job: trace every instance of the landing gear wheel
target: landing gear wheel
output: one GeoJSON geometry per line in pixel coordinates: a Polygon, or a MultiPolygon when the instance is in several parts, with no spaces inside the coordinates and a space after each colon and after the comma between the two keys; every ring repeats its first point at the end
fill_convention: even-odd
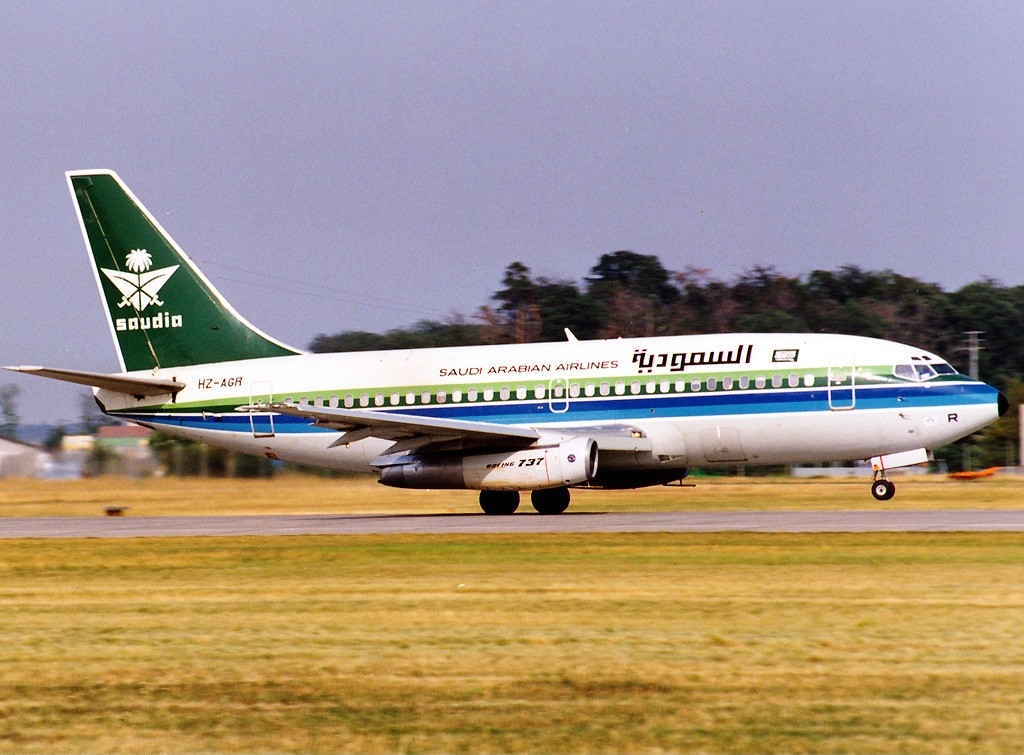
{"type": "Polygon", "coordinates": [[[519,505],[520,496],[518,491],[502,491],[486,490],[480,492],[479,502],[481,508],[485,514],[492,515],[511,515],[516,511],[519,505]]]}
{"type": "Polygon", "coordinates": [[[886,479],[878,479],[873,482],[872,491],[874,498],[880,501],[886,501],[892,499],[895,494],[895,485],[890,481],[886,479]]]}
{"type": "Polygon", "coordinates": [[[570,493],[568,488],[563,487],[555,488],[536,490],[531,493],[531,502],[536,511],[543,515],[556,514],[562,514],[567,508],[570,501],[570,493]]]}

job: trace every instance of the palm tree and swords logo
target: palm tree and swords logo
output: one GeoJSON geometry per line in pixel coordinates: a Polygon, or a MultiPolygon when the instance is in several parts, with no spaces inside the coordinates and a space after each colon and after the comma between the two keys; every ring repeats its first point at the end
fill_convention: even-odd
{"type": "Polygon", "coordinates": [[[130,272],[100,268],[101,270],[122,295],[122,299],[118,304],[119,309],[128,306],[141,313],[150,305],[163,306],[163,302],[158,298],[160,290],[179,266],[175,265],[155,270],[148,270],[152,265],[152,256],[146,249],[133,249],[126,256],[126,265],[130,272]]]}

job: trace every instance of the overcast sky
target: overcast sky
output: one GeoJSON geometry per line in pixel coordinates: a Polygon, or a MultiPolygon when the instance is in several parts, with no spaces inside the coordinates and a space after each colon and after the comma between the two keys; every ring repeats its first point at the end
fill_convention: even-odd
{"type": "MultiPolygon", "coordinates": [[[[706,268],[725,281],[758,264],[796,275],[850,264],[897,271],[954,289],[983,277],[1024,285],[1024,3],[912,2],[586,2],[109,3],[0,2],[0,136],[4,173],[0,220],[7,271],[0,279],[0,362],[114,371],[118,366],[62,173],[69,169],[115,169],[242,314],[279,339],[304,347],[317,334],[352,329],[383,330],[474,311],[498,288],[504,268],[517,259],[547,278],[580,280],[603,253],[624,249],[658,256],[668,269],[706,268]]],[[[6,373],[0,380],[22,386],[21,413],[26,421],[77,419],[82,390],[6,373]]]]}

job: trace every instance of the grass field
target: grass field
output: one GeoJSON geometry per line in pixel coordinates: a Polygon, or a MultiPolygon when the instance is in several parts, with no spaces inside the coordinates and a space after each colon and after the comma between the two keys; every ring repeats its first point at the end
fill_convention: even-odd
{"type": "MultiPolygon", "coordinates": [[[[109,505],[128,506],[127,515],[293,514],[306,513],[480,513],[476,491],[402,490],[381,486],[368,476],[337,479],[287,474],[265,480],[106,477],[68,481],[0,479],[0,516],[97,516],[109,505]]],[[[695,478],[686,481],[694,487],[662,486],[633,491],[573,490],[570,511],[641,511],[795,509],[833,509],[1024,508],[1024,477],[999,476],[971,482],[957,482],[941,476],[895,476],[898,493],[892,501],[880,503],[871,498],[868,479],[796,479],[783,477],[695,478]]],[[[520,511],[533,512],[526,495],[520,511]]]]}
{"type": "MultiPolygon", "coordinates": [[[[401,536],[5,541],[0,548],[0,752],[1023,752],[1024,730],[1024,534],[765,535],[740,534],[401,536]]],[[[2,512],[100,514],[104,504],[128,501],[134,513],[309,511],[477,510],[473,495],[393,492],[368,483],[297,479],[266,482],[97,481],[3,486],[2,512]]],[[[597,508],[704,508],[877,507],[863,483],[753,480],[715,483],[625,497],[579,494],[573,501],[597,508]]],[[[892,504],[925,505],[988,507],[1021,502],[1012,479],[968,484],[907,481],[892,504]]]]}

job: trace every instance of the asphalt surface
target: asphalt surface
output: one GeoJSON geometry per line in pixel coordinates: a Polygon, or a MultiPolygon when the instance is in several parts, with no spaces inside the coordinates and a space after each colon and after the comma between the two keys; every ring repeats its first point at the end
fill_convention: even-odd
{"type": "Polygon", "coordinates": [[[479,514],[353,516],[349,515],[259,516],[76,517],[0,518],[0,539],[35,538],[116,538],[309,535],[544,533],[760,532],[781,533],[902,532],[1024,532],[1024,510],[936,510],[890,511],[851,510],[847,511],[794,511],[639,513],[571,513],[555,516],[521,513],[505,517],[479,514]]]}

